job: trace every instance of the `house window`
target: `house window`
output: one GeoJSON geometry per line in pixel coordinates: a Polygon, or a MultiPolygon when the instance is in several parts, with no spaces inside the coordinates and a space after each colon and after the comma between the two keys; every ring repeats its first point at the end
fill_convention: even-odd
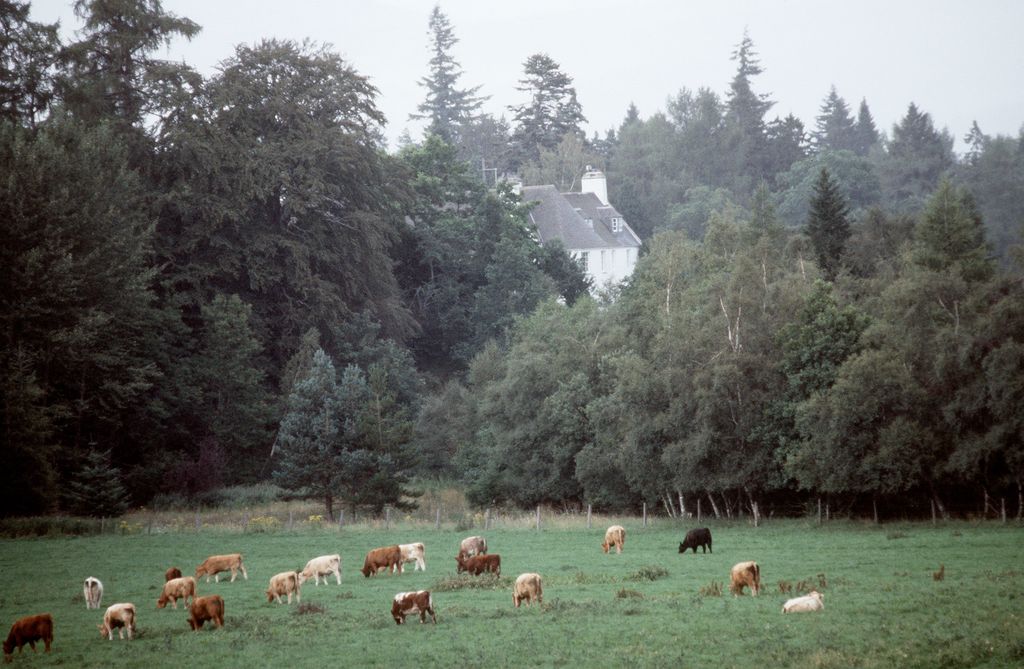
{"type": "Polygon", "coordinates": [[[583,251],[578,255],[581,261],[582,267],[585,272],[589,271],[590,267],[589,266],[589,251],[583,251]]]}
{"type": "Polygon", "coordinates": [[[616,217],[611,218],[611,225],[613,233],[618,233],[621,229],[621,219],[616,217]]]}

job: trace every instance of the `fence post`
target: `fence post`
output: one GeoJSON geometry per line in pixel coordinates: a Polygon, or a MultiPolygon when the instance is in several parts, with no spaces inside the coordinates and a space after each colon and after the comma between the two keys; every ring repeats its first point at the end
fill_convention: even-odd
{"type": "Polygon", "coordinates": [[[588,503],[587,522],[587,530],[591,529],[592,525],[592,505],[588,503]]]}
{"type": "Polygon", "coordinates": [[[644,502],[643,505],[643,528],[647,528],[647,509],[646,502],[644,502]]]}
{"type": "Polygon", "coordinates": [[[197,532],[201,529],[201,520],[200,513],[199,509],[197,509],[195,515],[195,528],[197,532]]]}
{"type": "Polygon", "coordinates": [[[247,530],[250,518],[249,517],[249,513],[247,509],[244,513],[243,518],[243,533],[247,532],[247,530]]]}
{"type": "Polygon", "coordinates": [[[539,504],[536,509],[536,530],[538,531],[540,530],[541,520],[541,509],[539,504]]]}
{"type": "Polygon", "coordinates": [[[385,518],[386,530],[390,530],[390,507],[388,506],[389,507],[385,507],[385,518]]]}
{"type": "Polygon", "coordinates": [[[701,519],[702,515],[701,510],[701,501],[699,496],[698,495],[697,502],[697,521],[698,525],[701,524],[701,519]]]}
{"type": "Polygon", "coordinates": [[[936,526],[937,522],[936,509],[934,499],[931,499],[931,508],[932,524],[936,526]]]}
{"type": "Polygon", "coordinates": [[[293,510],[289,508],[288,525],[288,529],[290,532],[293,528],[293,510]]]}
{"type": "Polygon", "coordinates": [[[339,513],[339,531],[344,525],[344,511],[342,508],[339,513]]]}
{"type": "Polygon", "coordinates": [[[1002,524],[1006,524],[1007,520],[1005,500],[1005,497],[1001,497],[1001,520],[1002,524]]]}
{"type": "Polygon", "coordinates": [[[435,530],[439,530],[440,528],[440,523],[441,511],[439,505],[436,509],[435,526],[435,530]]]}
{"type": "Polygon", "coordinates": [[[822,498],[818,497],[817,502],[817,524],[821,525],[822,521],[822,508],[821,499],[822,498]]]}
{"type": "Polygon", "coordinates": [[[485,510],[484,519],[484,530],[485,532],[489,529],[490,515],[490,509],[489,507],[485,510]]]}

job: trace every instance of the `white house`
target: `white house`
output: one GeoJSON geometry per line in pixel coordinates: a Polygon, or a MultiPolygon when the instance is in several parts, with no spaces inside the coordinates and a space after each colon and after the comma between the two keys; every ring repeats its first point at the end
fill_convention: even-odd
{"type": "Polygon", "coordinates": [[[529,214],[534,224],[541,244],[557,239],[573,257],[582,259],[586,273],[596,287],[618,282],[629,276],[636,264],[641,242],[619,212],[608,202],[606,178],[602,172],[588,168],[582,179],[580,193],[559,193],[554,186],[524,186],[521,190],[523,203],[537,202],[529,214]]]}

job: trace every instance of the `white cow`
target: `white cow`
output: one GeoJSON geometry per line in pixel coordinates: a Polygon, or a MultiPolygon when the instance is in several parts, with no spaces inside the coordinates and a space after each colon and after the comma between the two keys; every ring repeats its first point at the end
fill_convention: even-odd
{"type": "Polygon", "coordinates": [[[103,584],[99,579],[90,576],[85,579],[83,589],[83,593],[85,600],[87,609],[98,609],[103,595],[103,584]]]}
{"type": "Polygon", "coordinates": [[[325,584],[327,584],[329,575],[334,574],[339,586],[341,583],[341,575],[340,571],[341,559],[339,554],[325,555],[309,560],[303,569],[299,574],[299,583],[300,585],[310,578],[314,578],[316,587],[318,586],[320,577],[324,578],[325,584]]]}
{"type": "Polygon", "coordinates": [[[113,631],[116,627],[120,639],[124,639],[124,632],[127,631],[128,639],[132,640],[134,635],[136,618],[136,610],[134,604],[130,603],[117,603],[108,607],[105,613],[103,624],[98,625],[101,637],[107,636],[108,640],[113,640],[113,631]]]}
{"type": "Polygon", "coordinates": [[[465,538],[461,541],[460,546],[459,555],[463,557],[468,557],[477,555],[486,554],[488,550],[486,541],[483,537],[477,536],[473,536],[465,538]]]}
{"type": "Polygon", "coordinates": [[[399,545],[401,553],[400,572],[404,573],[404,564],[415,561],[414,571],[419,570],[425,571],[425,547],[423,543],[414,543],[410,544],[399,545]]]}
{"type": "Polygon", "coordinates": [[[790,599],[785,603],[782,609],[782,613],[819,611],[824,609],[823,600],[823,595],[813,590],[805,596],[798,597],[790,599]]]}

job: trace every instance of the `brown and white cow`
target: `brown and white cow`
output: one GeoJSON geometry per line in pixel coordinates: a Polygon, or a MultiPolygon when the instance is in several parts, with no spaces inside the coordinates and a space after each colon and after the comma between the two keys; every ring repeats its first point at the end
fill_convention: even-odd
{"type": "Polygon", "coordinates": [[[45,645],[45,652],[49,653],[53,638],[53,621],[50,613],[42,614],[24,617],[16,621],[12,626],[8,636],[3,644],[4,662],[11,662],[13,658],[13,652],[16,647],[21,654],[22,648],[27,643],[35,653],[35,642],[42,640],[45,645]]]}
{"type": "Polygon", "coordinates": [[[215,582],[219,582],[219,573],[231,570],[231,582],[235,581],[237,573],[240,570],[247,581],[248,576],[246,570],[242,562],[242,554],[236,553],[234,554],[216,555],[208,557],[196,568],[195,575],[197,579],[204,575],[206,576],[206,582],[209,582],[210,576],[214,576],[215,582]]]}
{"type": "Polygon", "coordinates": [[[742,595],[744,587],[749,587],[753,596],[758,596],[761,587],[760,578],[760,570],[758,564],[753,561],[746,561],[734,565],[731,570],[730,581],[730,591],[736,596],[742,595]]]}
{"type": "Polygon", "coordinates": [[[625,529],[619,525],[612,525],[606,531],[605,538],[602,547],[604,553],[608,553],[611,547],[615,547],[617,553],[621,553],[624,547],[625,535],[625,529]]]}
{"type": "Polygon", "coordinates": [[[199,597],[194,600],[190,608],[190,616],[188,621],[192,630],[197,631],[201,629],[206,621],[212,621],[216,627],[223,627],[224,621],[224,601],[222,597],[218,595],[209,595],[207,596],[199,597]]]}
{"type": "Polygon", "coordinates": [[[162,593],[157,602],[157,608],[164,608],[168,602],[172,602],[173,608],[177,609],[177,599],[185,599],[184,604],[189,605],[189,599],[194,600],[196,595],[196,580],[192,577],[179,577],[165,582],[162,593]]]}
{"type": "Polygon", "coordinates": [[[493,554],[489,555],[480,555],[469,557],[456,556],[457,566],[457,573],[467,572],[472,575],[476,576],[486,572],[494,573],[496,576],[500,576],[501,566],[501,558],[499,554],[493,554]]]}
{"type": "Polygon", "coordinates": [[[320,577],[324,578],[325,584],[327,584],[329,575],[334,574],[339,586],[341,583],[341,558],[339,554],[325,555],[309,560],[299,574],[299,583],[300,585],[310,578],[315,578],[315,586],[318,586],[320,577]]]}
{"type": "Polygon", "coordinates": [[[823,610],[823,595],[812,589],[807,595],[790,599],[785,602],[782,609],[782,613],[803,612],[810,612],[823,610]]]}
{"type": "Polygon", "coordinates": [[[419,570],[425,571],[425,545],[422,543],[407,544],[399,545],[401,556],[400,571],[404,573],[404,564],[415,561],[414,571],[419,570]]]}
{"type": "Polygon", "coordinates": [[[86,604],[87,609],[99,609],[104,590],[102,582],[98,579],[90,576],[84,580],[83,590],[83,594],[86,604]]]}
{"type": "Polygon", "coordinates": [[[281,604],[281,596],[286,595],[289,605],[292,600],[292,595],[295,594],[298,602],[301,602],[300,579],[299,574],[295,571],[290,571],[277,574],[271,577],[266,594],[268,599],[268,603],[275,600],[281,604]]]}
{"type": "Polygon", "coordinates": [[[125,631],[127,631],[128,639],[132,641],[135,630],[136,622],[136,610],[133,603],[117,603],[108,607],[105,612],[102,625],[98,625],[100,636],[112,641],[114,628],[118,630],[119,639],[123,639],[125,631]]]}
{"type": "Polygon", "coordinates": [[[170,567],[165,573],[165,582],[173,579],[182,577],[182,573],[180,569],[176,567],[170,567]]]}
{"type": "Polygon", "coordinates": [[[432,600],[431,592],[425,590],[414,592],[402,592],[395,595],[392,606],[392,616],[396,623],[400,625],[404,623],[407,615],[420,614],[421,624],[426,623],[426,615],[429,614],[434,624],[437,622],[432,600]]]}
{"type": "Polygon", "coordinates": [[[482,537],[478,536],[472,536],[461,540],[459,554],[464,557],[486,554],[488,551],[486,540],[482,537]]]}
{"type": "Polygon", "coordinates": [[[543,592],[541,575],[534,573],[523,573],[516,580],[513,589],[513,602],[515,607],[518,608],[522,602],[529,604],[533,602],[542,603],[543,592]]]}
{"type": "Polygon", "coordinates": [[[365,578],[375,574],[381,569],[389,569],[393,573],[398,571],[401,560],[401,552],[398,545],[393,545],[374,549],[368,552],[364,561],[364,565],[361,571],[365,578]]]}

